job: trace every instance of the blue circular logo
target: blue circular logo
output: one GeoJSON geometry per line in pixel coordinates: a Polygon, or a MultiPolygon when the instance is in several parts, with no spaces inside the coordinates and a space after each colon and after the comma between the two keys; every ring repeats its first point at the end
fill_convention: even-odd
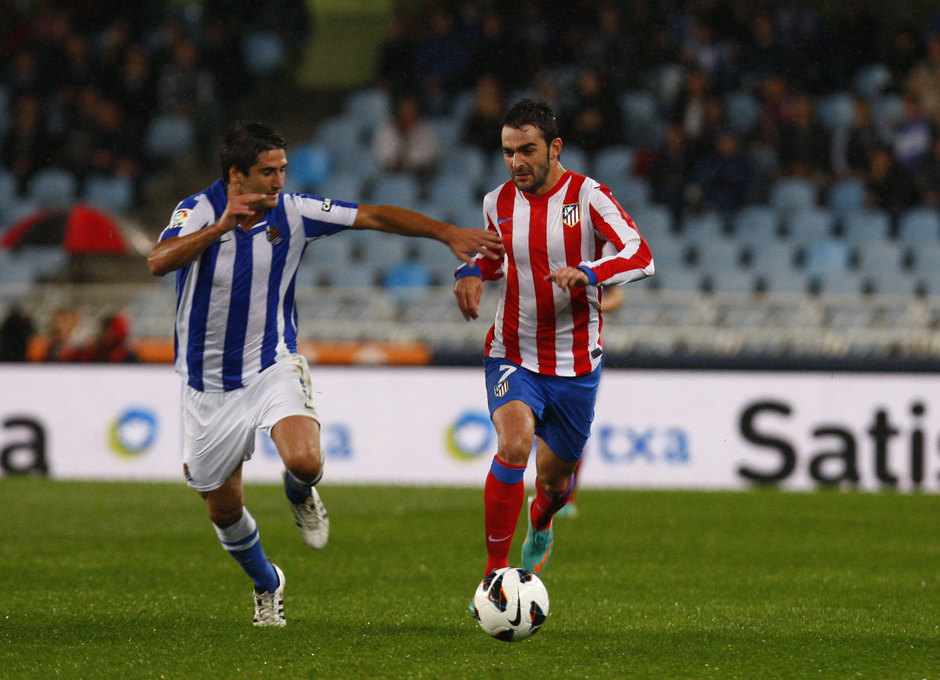
{"type": "Polygon", "coordinates": [[[487,452],[490,448],[495,436],[495,431],[488,414],[480,412],[464,412],[445,433],[445,445],[448,452],[455,457],[462,460],[471,460],[487,452]]]}
{"type": "Polygon", "coordinates": [[[132,407],[123,412],[119,418],[112,424],[109,435],[110,444],[113,450],[122,456],[133,457],[143,454],[154,442],[158,433],[157,417],[151,409],[132,407]]]}

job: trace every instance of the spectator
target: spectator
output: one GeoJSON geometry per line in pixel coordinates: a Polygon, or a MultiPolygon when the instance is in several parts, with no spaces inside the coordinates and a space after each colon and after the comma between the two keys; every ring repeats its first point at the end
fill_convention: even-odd
{"type": "Polygon", "coordinates": [[[927,205],[940,209],[940,135],[933,142],[931,154],[919,161],[913,174],[919,194],[920,200],[927,205]]]}
{"type": "Polygon", "coordinates": [[[680,218],[686,188],[693,163],[693,156],[683,128],[679,123],[672,123],[666,130],[664,141],[655,151],[649,165],[648,176],[651,186],[653,201],[672,208],[674,219],[680,218]]]}
{"type": "Polygon", "coordinates": [[[918,199],[918,192],[914,182],[909,173],[897,163],[890,148],[886,146],[879,146],[872,150],[866,181],[866,203],[870,207],[886,210],[896,217],[906,209],[914,205],[918,199]]]}
{"type": "Polygon", "coordinates": [[[503,97],[499,82],[494,76],[485,75],[478,80],[475,90],[475,97],[470,115],[463,125],[461,136],[461,143],[476,147],[488,154],[492,151],[494,145],[500,138],[504,108],[503,97]]]}
{"type": "Polygon", "coordinates": [[[932,122],[936,126],[940,127],[940,33],[928,34],[925,47],[927,52],[923,59],[916,63],[907,75],[904,85],[907,92],[912,93],[918,98],[921,110],[932,122]]]}
{"type": "Polygon", "coordinates": [[[63,362],[76,361],[80,350],[84,345],[82,338],[82,316],[74,307],[60,307],[53,312],[50,318],[45,360],[52,362],[63,362]]]}
{"type": "Polygon", "coordinates": [[[403,95],[396,100],[393,119],[385,122],[377,128],[373,142],[373,150],[376,158],[383,169],[389,172],[410,172],[424,179],[435,168],[439,151],[437,136],[432,125],[422,114],[419,101],[412,95],[403,95]]]}
{"type": "Polygon", "coordinates": [[[3,165],[10,169],[17,184],[17,190],[20,195],[25,195],[29,181],[35,172],[44,166],[52,153],[52,146],[47,131],[39,97],[29,92],[18,95],[15,105],[16,112],[13,124],[4,137],[2,148],[3,165]]]}
{"type": "Polygon", "coordinates": [[[817,181],[824,181],[831,174],[830,163],[831,140],[829,134],[816,115],[813,99],[804,92],[793,97],[790,108],[791,114],[790,119],[782,125],[778,142],[779,162],[785,174],[792,176],[808,177],[817,181]]]}
{"type": "Polygon", "coordinates": [[[565,114],[565,138],[568,143],[581,148],[591,154],[603,148],[623,143],[625,139],[625,127],[623,113],[616,98],[610,96],[606,74],[594,67],[585,67],[580,70],[575,101],[565,114]]]}
{"type": "Polygon", "coordinates": [[[910,169],[929,154],[935,134],[934,128],[930,121],[923,113],[920,103],[919,95],[909,91],[904,98],[903,118],[895,127],[892,137],[893,148],[895,157],[901,166],[910,169]]]}
{"type": "Polygon", "coordinates": [[[687,202],[696,210],[717,210],[725,212],[735,211],[747,204],[751,197],[755,173],[754,165],[743,149],[738,135],[726,127],[720,131],[716,138],[714,150],[697,163],[693,171],[687,195],[687,202]]]}
{"type": "Polygon", "coordinates": [[[29,342],[35,330],[33,321],[18,304],[12,304],[0,325],[0,362],[23,362],[27,360],[29,342]]]}
{"type": "Polygon", "coordinates": [[[868,171],[872,153],[875,149],[885,143],[884,133],[875,126],[868,101],[859,96],[854,102],[852,125],[836,130],[833,137],[831,162],[835,175],[839,177],[853,176],[858,177],[864,176],[868,171]]]}
{"type": "Polygon", "coordinates": [[[450,10],[442,6],[434,6],[428,17],[428,32],[415,46],[412,68],[419,98],[424,109],[431,115],[442,115],[449,112],[453,94],[466,85],[470,70],[472,56],[470,48],[459,31],[456,19],[450,10]]]}

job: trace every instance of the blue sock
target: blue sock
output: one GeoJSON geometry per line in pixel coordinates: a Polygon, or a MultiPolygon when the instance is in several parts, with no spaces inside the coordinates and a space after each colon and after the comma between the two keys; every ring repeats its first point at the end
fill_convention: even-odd
{"type": "Polygon", "coordinates": [[[224,529],[215,527],[217,533],[224,549],[229,552],[251,578],[259,589],[273,592],[279,584],[278,576],[261,546],[258,528],[256,522],[248,510],[244,508],[242,517],[233,525],[224,529]]]}
{"type": "Polygon", "coordinates": [[[284,484],[286,496],[291,503],[296,504],[303,503],[311,494],[311,489],[322,477],[322,468],[320,474],[314,482],[310,483],[305,483],[298,479],[288,470],[284,476],[284,484]]]}

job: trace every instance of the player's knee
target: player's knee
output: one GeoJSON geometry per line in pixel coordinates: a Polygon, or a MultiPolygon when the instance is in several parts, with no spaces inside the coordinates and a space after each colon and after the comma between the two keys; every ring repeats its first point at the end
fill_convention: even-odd
{"type": "Polygon", "coordinates": [[[532,448],[532,441],[523,437],[509,437],[504,439],[501,443],[499,454],[501,459],[505,462],[511,465],[518,466],[526,465],[532,448]]]}
{"type": "Polygon", "coordinates": [[[209,507],[208,510],[209,519],[213,524],[221,529],[225,529],[233,525],[241,519],[243,512],[243,507],[239,505],[237,506],[209,507]]]}
{"type": "Polygon", "coordinates": [[[321,452],[318,446],[310,446],[299,452],[286,461],[286,466],[296,478],[305,482],[313,482],[317,480],[321,474],[323,465],[323,460],[321,452]]]}
{"type": "Polygon", "coordinates": [[[559,476],[539,475],[538,479],[540,484],[546,493],[553,497],[558,497],[564,494],[569,488],[571,479],[570,475],[566,476],[559,476]]]}

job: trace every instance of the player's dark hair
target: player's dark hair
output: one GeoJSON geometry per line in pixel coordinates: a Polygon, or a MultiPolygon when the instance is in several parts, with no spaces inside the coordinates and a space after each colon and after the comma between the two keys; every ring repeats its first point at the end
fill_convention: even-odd
{"type": "Polygon", "coordinates": [[[539,101],[527,98],[518,102],[509,109],[504,118],[503,125],[517,129],[530,125],[541,130],[547,144],[551,144],[553,140],[559,136],[558,125],[555,114],[549,105],[543,101],[539,101]]]}
{"type": "Polygon", "coordinates": [[[233,165],[240,173],[247,175],[251,167],[258,162],[258,156],[263,152],[278,149],[287,149],[287,144],[281,135],[269,127],[257,122],[236,122],[226,133],[223,140],[220,155],[222,179],[227,182],[229,170],[233,165]]]}

